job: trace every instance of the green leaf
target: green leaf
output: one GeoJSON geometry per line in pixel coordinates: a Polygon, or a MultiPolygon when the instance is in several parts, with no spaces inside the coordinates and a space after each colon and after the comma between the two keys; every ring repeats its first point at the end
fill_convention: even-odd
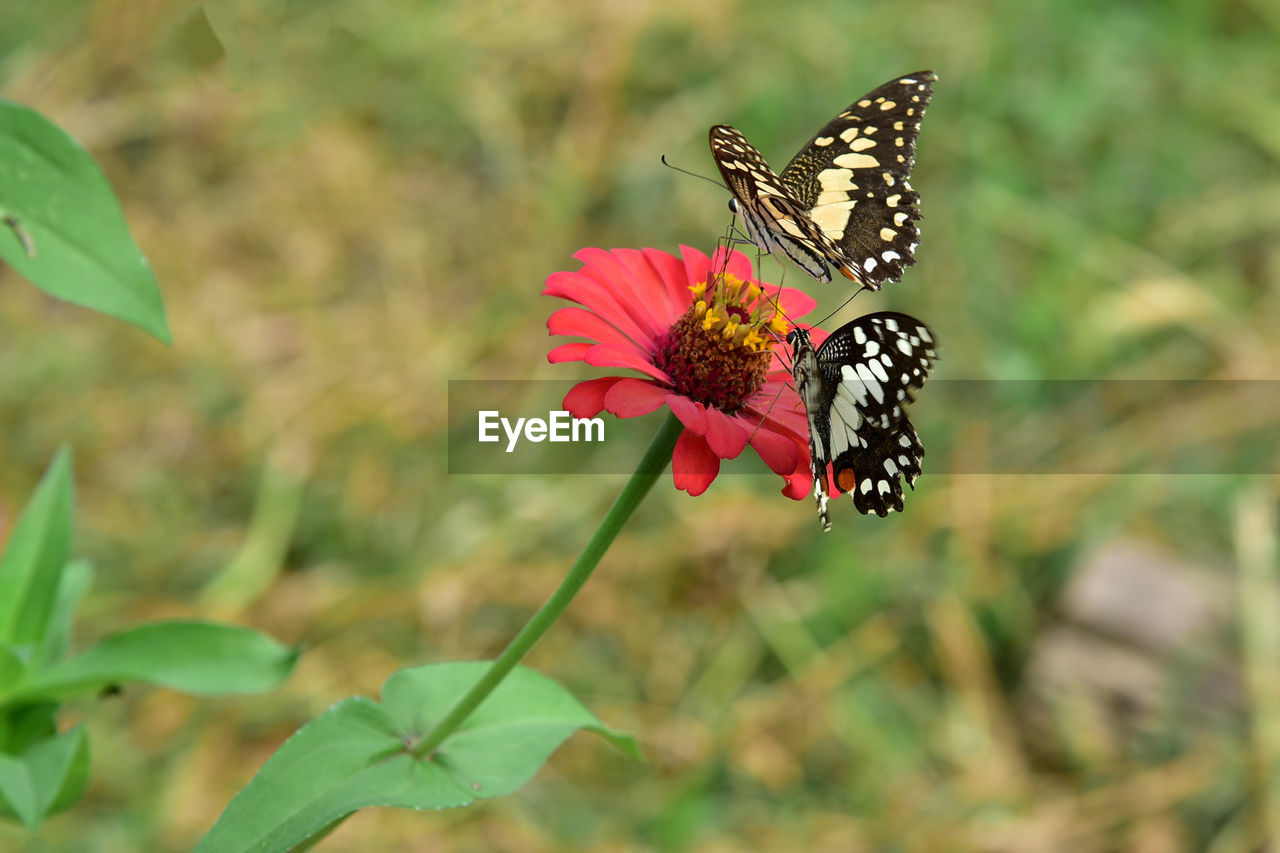
{"type": "MultiPolygon", "coordinates": [[[[0,693],[18,681],[27,670],[26,658],[19,651],[7,645],[0,644],[0,693]]],[[[20,651],[26,651],[25,647],[20,651]]]]}
{"type": "Polygon", "coordinates": [[[55,606],[62,571],[66,563],[70,547],[72,512],[72,486],[69,455],[65,449],[59,451],[18,520],[0,559],[0,642],[10,646],[35,645],[42,642],[55,606]]]}
{"type": "Polygon", "coordinates": [[[8,708],[0,716],[0,753],[15,755],[23,753],[35,743],[52,737],[57,734],[56,717],[58,706],[53,703],[40,703],[8,708]]]}
{"type": "Polygon", "coordinates": [[[41,740],[18,756],[0,755],[0,817],[16,817],[33,830],[46,815],[65,809],[77,800],[83,792],[87,783],[89,760],[88,741],[82,725],[70,730],[41,740]]]}
{"type": "Polygon", "coordinates": [[[20,274],[51,295],[134,324],[167,344],[171,339],[159,290],[151,267],[130,236],[125,219],[108,182],[89,153],[62,130],[27,107],[0,98],[0,255],[20,274]]]}
{"type": "Polygon", "coordinates": [[[40,823],[40,815],[37,809],[34,787],[26,764],[18,759],[7,755],[0,755],[0,816],[15,816],[27,827],[34,829],[40,823]]]}
{"type": "Polygon", "coordinates": [[[83,724],[36,744],[25,752],[23,757],[30,770],[41,814],[48,815],[66,809],[78,799],[85,789],[88,780],[89,758],[88,738],[83,724]]]}
{"type": "Polygon", "coordinates": [[[489,664],[481,662],[435,664],[399,671],[384,684],[382,705],[361,696],[345,699],[308,724],[286,742],[230,804],[196,850],[200,853],[223,851],[286,851],[331,828],[350,813],[369,806],[444,809],[515,791],[529,779],[560,743],[579,728],[597,732],[630,754],[640,756],[633,737],[609,729],[560,686],[523,666],[515,668],[459,730],[445,740],[433,756],[415,758],[408,750],[478,680],[489,664]]]}
{"type": "Polygon", "coordinates": [[[69,645],[72,625],[80,601],[90,588],[92,581],[92,568],[87,560],[72,560],[63,570],[51,615],[45,630],[43,639],[31,663],[33,669],[43,668],[59,660],[64,656],[69,645]]]}
{"type": "Polygon", "coordinates": [[[290,672],[299,653],[262,634],[240,627],[193,622],[154,622],[108,637],[80,655],[30,675],[3,698],[12,703],[63,699],[122,682],[139,681],[198,695],[265,692],[279,685],[290,672]]]}

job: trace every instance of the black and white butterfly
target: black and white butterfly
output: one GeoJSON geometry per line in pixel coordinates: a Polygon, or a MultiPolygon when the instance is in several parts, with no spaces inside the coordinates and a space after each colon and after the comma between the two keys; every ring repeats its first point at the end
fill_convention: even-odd
{"type": "Polygon", "coordinates": [[[920,472],[924,449],[903,408],[922,385],[937,356],[933,333],[924,323],[902,313],[884,312],[865,315],[837,329],[815,351],[808,332],[797,327],[787,335],[793,351],[793,371],[796,387],[807,413],[815,497],[824,531],[830,529],[827,503],[831,485],[851,495],[857,511],[885,516],[891,511],[903,509],[902,476],[912,488],[920,472]]]}
{"type": "Polygon", "coordinates": [[[930,100],[935,73],[922,70],[885,83],[856,101],[823,127],[778,175],[736,128],[719,124],[709,130],[712,155],[732,195],[730,210],[743,219],[749,239],[765,254],[781,250],[811,277],[824,282],[832,280],[829,265],[869,290],[878,290],[884,283],[897,281],[912,263],[918,242],[919,196],[909,184],[921,119],[930,100]]]}

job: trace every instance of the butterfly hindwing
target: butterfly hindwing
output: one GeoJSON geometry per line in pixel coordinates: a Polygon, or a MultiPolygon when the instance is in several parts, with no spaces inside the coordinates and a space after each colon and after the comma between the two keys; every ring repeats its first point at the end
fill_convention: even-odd
{"type": "Polygon", "coordinates": [[[837,488],[849,493],[857,510],[864,514],[874,513],[882,518],[892,511],[903,511],[903,492],[902,477],[912,488],[920,473],[924,449],[916,432],[908,418],[903,417],[887,431],[865,424],[856,432],[861,444],[850,447],[835,457],[832,464],[832,475],[837,488]]]}
{"type": "Polygon", "coordinates": [[[877,290],[886,282],[898,280],[912,262],[918,240],[919,196],[908,183],[922,116],[932,94],[933,71],[922,71],[891,80],[854,102],[819,131],[795,156],[781,174],[774,173],[760,153],[736,130],[725,125],[711,128],[711,150],[733,198],[730,209],[744,217],[751,240],[768,254],[780,248],[814,279],[830,281],[829,265],[871,290],[877,290]]]}
{"type": "Polygon", "coordinates": [[[920,472],[924,449],[903,408],[923,384],[937,356],[932,332],[921,321],[897,312],[881,312],[861,317],[836,330],[815,351],[805,331],[797,329],[788,336],[793,348],[793,372],[800,397],[806,407],[815,495],[824,529],[830,529],[826,503],[832,486],[851,495],[858,511],[880,515],[902,508],[902,476],[911,486],[920,472]]]}

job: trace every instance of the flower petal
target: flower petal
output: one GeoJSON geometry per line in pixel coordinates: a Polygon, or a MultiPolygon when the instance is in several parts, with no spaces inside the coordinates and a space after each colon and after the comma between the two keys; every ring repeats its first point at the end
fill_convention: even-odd
{"type": "Polygon", "coordinates": [[[557,363],[582,360],[586,352],[597,344],[589,342],[576,342],[558,346],[552,349],[548,354],[547,358],[549,363],[557,363]]]}
{"type": "Polygon", "coordinates": [[[584,381],[579,383],[569,390],[563,400],[563,407],[576,418],[587,418],[595,416],[604,409],[604,402],[607,391],[616,383],[622,381],[623,377],[605,377],[584,381]]]}
{"type": "MultiPolygon", "coordinates": [[[[764,288],[771,300],[780,305],[785,317],[793,321],[808,314],[816,308],[816,300],[806,293],[795,288],[787,287],[783,288],[770,284],[764,288]]],[[[818,342],[815,340],[815,348],[818,342]]]]}
{"type": "Polygon", "coordinates": [[[687,280],[691,283],[704,282],[711,268],[711,259],[701,252],[691,247],[680,244],[681,256],[685,266],[687,280]]]}
{"type": "Polygon", "coordinates": [[[741,252],[733,251],[726,256],[726,249],[718,246],[710,260],[710,269],[723,270],[741,280],[757,280],[750,259],[741,252]]]}
{"type": "Polygon", "coordinates": [[[709,447],[719,458],[732,459],[737,457],[747,445],[749,432],[739,421],[712,407],[706,409],[707,425],[705,437],[709,447]]]}
{"type": "Polygon", "coordinates": [[[651,310],[655,316],[667,318],[667,324],[673,323],[683,312],[690,302],[687,289],[684,299],[679,302],[674,301],[665,279],[649,260],[648,256],[642,251],[633,249],[615,249],[612,254],[615,259],[629,270],[638,288],[642,288],[648,299],[651,310]]]}
{"type": "Polygon", "coordinates": [[[688,492],[691,496],[697,496],[703,493],[715,479],[719,471],[719,458],[712,452],[703,438],[685,428],[678,439],[673,452],[672,467],[675,488],[688,492]]]}
{"type": "Polygon", "coordinates": [[[706,432],[707,424],[706,413],[702,405],[681,395],[669,393],[666,399],[667,404],[688,430],[699,436],[706,432]]]}
{"type": "Polygon", "coordinates": [[[574,253],[574,257],[585,264],[579,273],[594,280],[617,295],[619,303],[628,313],[633,322],[645,330],[647,339],[655,338],[667,329],[674,317],[655,317],[651,300],[651,288],[636,280],[628,269],[611,252],[590,246],[574,253]]]}
{"type": "Polygon", "coordinates": [[[807,467],[786,477],[786,483],[781,491],[783,495],[797,501],[802,500],[809,495],[812,488],[812,476],[807,467]]]}
{"type": "Polygon", "coordinates": [[[636,297],[626,290],[578,272],[556,272],[546,279],[543,295],[558,297],[575,302],[593,311],[633,340],[645,346],[651,345],[656,338],[648,324],[640,324],[633,318],[633,313],[640,308],[636,304],[636,297]]]}
{"type": "Polygon", "coordinates": [[[651,382],[632,378],[624,378],[609,389],[604,398],[604,407],[619,418],[629,418],[647,414],[661,407],[666,401],[669,391],[651,382]]]}
{"type": "Polygon", "coordinates": [[[750,443],[768,467],[777,474],[788,476],[796,472],[802,460],[795,439],[775,431],[770,427],[770,423],[766,419],[750,438],[750,443]]]}
{"type": "Polygon", "coordinates": [[[671,378],[665,373],[652,364],[648,358],[640,355],[631,350],[626,350],[605,344],[598,344],[590,349],[584,356],[584,361],[588,364],[595,366],[627,367],[641,372],[668,385],[672,384],[671,378]]]}
{"type": "Polygon", "coordinates": [[[693,283],[688,277],[685,265],[680,259],[669,253],[646,247],[642,252],[663,280],[677,315],[684,313],[692,303],[692,295],[689,288],[693,283]]]}
{"type": "Polygon", "coordinates": [[[549,334],[579,336],[591,338],[598,342],[621,347],[632,347],[638,352],[649,354],[644,345],[634,341],[616,327],[596,313],[577,307],[564,307],[552,313],[546,324],[549,334]]]}

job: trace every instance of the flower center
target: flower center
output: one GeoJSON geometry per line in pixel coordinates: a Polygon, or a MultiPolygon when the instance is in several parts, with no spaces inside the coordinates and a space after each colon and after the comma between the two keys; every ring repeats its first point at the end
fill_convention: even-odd
{"type": "Polygon", "coordinates": [[[737,411],[752,397],[764,382],[772,356],[773,342],[785,336],[788,326],[773,304],[756,284],[725,273],[711,275],[707,282],[690,286],[694,301],[690,309],[675,322],[659,342],[655,363],[673,379],[676,392],[693,400],[729,413],[737,411]]]}

